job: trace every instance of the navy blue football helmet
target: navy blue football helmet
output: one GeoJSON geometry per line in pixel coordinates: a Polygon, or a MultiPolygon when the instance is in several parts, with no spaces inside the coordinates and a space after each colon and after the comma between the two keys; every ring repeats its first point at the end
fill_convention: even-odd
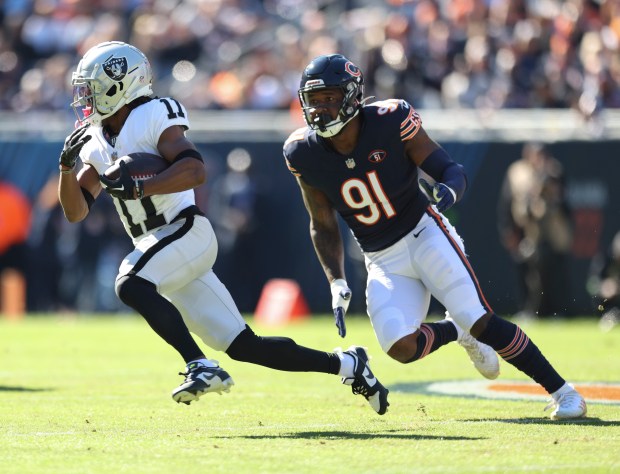
{"type": "Polygon", "coordinates": [[[328,138],[337,135],[347,123],[357,115],[363,104],[364,82],[361,70],[352,62],[342,55],[338,54],[320,56],[312,60],[303,73],[298,93],[306,123],[321,136],[328,138]],[[327,88],[340,88],[344,96],[337,119],[333,120],[326,114],[317,115],[313,113],[315,109],[309,104],[308,93],[327,88]]]}

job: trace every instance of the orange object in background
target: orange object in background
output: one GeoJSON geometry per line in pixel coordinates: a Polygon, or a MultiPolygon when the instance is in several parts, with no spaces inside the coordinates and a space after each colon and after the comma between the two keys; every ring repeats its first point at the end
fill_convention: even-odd
{"type": "Polygon", "coordinates": [[[4,253],[11,245],[25,241],[28,235],[30,228],[31,206],[28,200],[19,189],[10,184],[0,182],[0,255],[4,253]]]}
{"type": "MultiPolygon", "coordinates": [[[[0,183],[0,255],[4,254],[11,246],[24,242],[29,235],[31,220],[31,206],[28,200],[19,189],[8,183],[0,183]]],[[[0,276],[0,314],[12,319],[20,319],[25,313],[26,287],[24,274],[17,270],[10,267],[1,271],[0,276]]]]}
{"type": "Polygon", "coordinates": [[[271,279],[264,285],[254,316],[257,323],[270,326],[278,326],[283,325],[294,320],[300,320],[309,317],[310,311],[299,285],[295,280],[287,279],[271,279]]]}
{"type": "Polygon", "coordinates": [[[0,273],[0,314],[6,318],[16,320],[24,317],[26,309],[26,284],[24,275],[18,270],[9,268],[0,273]]]}

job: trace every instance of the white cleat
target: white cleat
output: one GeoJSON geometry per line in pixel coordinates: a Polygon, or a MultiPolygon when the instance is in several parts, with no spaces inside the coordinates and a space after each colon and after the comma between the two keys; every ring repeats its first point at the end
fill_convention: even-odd
{"type": "Polygon", "coordinates": [[[464,331],[452,318],[447,311],[445,319],[452,321],[456,328],[457,332],[457,341],[466,351],[470,359],[475,367],[481,375],[488,379],[496,379],[500,373],[499,359],[495,350],[491,347],[478,341],[467,332],[464,331]]]}
{"type": "Polygon", "coordinates": [[[564,386],[553,394],[550,403],[545,407],[545,411],[549,409],[554,408],[549,417],[553,420],[564,420],[585,417],[587,413],[587,406],[584,398],[575,390],[573,386],[569,384],[565,384],[564,386]]]}
{"type": "Polygon", "coordinates": [[[351,346],[348,350],[343,352],[341,348],[337,348],[336,352],[349,355],[354,361],[354,372],[352,377],[343,377],[341,380],[343,384],[351,386],[353,395],[360,395],[364,396],[370,405],[379,415],[383,415],[387,412],[389,405],[388,398],[389,390],[382,385],[372,372],[369,365],[369,358],[365,348],[358,346],[351,346]]]}

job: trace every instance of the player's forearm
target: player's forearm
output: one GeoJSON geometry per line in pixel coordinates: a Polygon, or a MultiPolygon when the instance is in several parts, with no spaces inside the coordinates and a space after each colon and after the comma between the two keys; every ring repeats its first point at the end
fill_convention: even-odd
{"type": "Polygon", "coordinates": [[[144,181],[144,195],[146,196],[179,192],[195,188],[203,184],[206,180],[206,171],[203,163],[197,160],[187,159],[174,164],[163,173],[150,179],[144,181]]]}
{"type": "Polygon", "coordinates": [[[58,192],[59,200],[66,218],[70,222],[78,222],[84,219],[88,213],[88,206],[82,192],[74,171],[67,173],[60,173],[58,192]]]}
{"type": "Polygon", "coordinates": [[[331,230],[324,229],[320,230],[311,226],[311,237],[316,253],[327,278],[330,283],[337,279],[345,279],[344,266],[344,248],[339,229],[331,230]]]}

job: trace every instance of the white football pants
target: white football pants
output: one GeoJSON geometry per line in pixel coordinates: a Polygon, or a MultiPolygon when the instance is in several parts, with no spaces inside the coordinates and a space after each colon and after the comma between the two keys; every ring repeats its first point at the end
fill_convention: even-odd
{"type": "Polygon", "coordinates": [[[222,284],[212,270],[218,251],[217,241],[211,225],[206,217],[196,215],[189,219],[183,219],[163,227],[139,240],[135,248],[121,263],[117,280],[133,270],[136,275],[155,284],[159,293],[171,301],[181,313],[189,330],[198,336],[210,347],[216,350],[225,351],[231,343],[245,327],[245,322],[226,287],[222,284]]]}
{"type": "Polygon", "coordinates": [[[387,352],[395,342],[419,329],[426,318],[429,307],[431,295],[444,305],[456,323],[465,331],[469,331],[474,323],[490,309],[485,300],[473,271],[466,257],[462,240],[455,229],[443,215],[437,212],[434,206],[429,208],[416,227],[408,234],[389,248],[375,252],[364,253],[368,273],[367,286],[367,311],[377,338],[383,350],[387,352]]]}

